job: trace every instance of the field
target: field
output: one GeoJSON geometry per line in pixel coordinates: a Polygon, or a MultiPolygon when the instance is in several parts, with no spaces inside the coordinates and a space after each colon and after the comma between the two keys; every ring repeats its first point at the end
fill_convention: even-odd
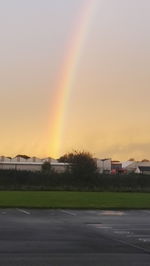
{"type": "Polygon", "coordinates": [[[74,209],[72,208],[81,209],[150,209],[150,193],[131,193],[121,192],[123,193],[117,192],[68,192],[62,191],[64,192],[52,191],[0,191],[0,207],[24,207],[29,208],[27,207],[34,208],[67,208],[74,209]]]}

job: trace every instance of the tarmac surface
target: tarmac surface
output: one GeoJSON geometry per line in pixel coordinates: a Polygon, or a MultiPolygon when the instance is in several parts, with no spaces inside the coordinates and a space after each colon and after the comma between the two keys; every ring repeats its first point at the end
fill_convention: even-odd
{"type": "Polygon", "coordinates": [[[150,266],[150,210],[132,211],[111,211],[89,210],[85,211],[73,210],[55,210],[15,209],[0,209],[0,265],[3,266],[61,266],[72,266],[76,265],[87,266],[91,265],[116,266],[150,266]]]}

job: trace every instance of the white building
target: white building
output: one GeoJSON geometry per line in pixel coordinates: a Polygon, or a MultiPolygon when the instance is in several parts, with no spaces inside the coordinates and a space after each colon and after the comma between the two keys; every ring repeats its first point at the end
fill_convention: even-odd
{"type": "Polygon", "coordinates": [[[122,164],[122,168],[125,169],[128,167],[130,167],[130,165],[131,165],[136,161],[132,161],[128,160],[129,161],[123,161],[122,164]]]}
{"type": "Polygon", "coordinates": [[[28,159],[26,159],[27,162],[31,162],[42,163],[43,161],[43,160],[34,156],[35,157],[32,157],[28,159]]]}
{"type": "Polygon", "coordinates": [[[98,172],[101,173],[111,173],[111,159],[110,158],[102,159],[95,158],[96,164],[97,164],[98,172]]]}
{"type": "MultiPolygon", "coordinates": [[[[5,156],[0,156],[0,169],[7,170],[18,170],[35,171],[40,171],[42,170],[42,166],[45,161],[49,161],[47,160],[45,160],[34,157],[27,159],[24,158],[20,156],[15,157],[11,159],[12,158],[3,157],[5,156]]],[[[62,173],[66,171],[69,167],[69,164],[67,163],[60,163],[56,161],[50,161],[52,169],[56,172],[58,173],[62,173]]]]}
{"type": "Polygon", "coordinates": [[[136,170],[135,169],[135,173],[140,174],[150,175],[150,166],[138,166],[136,170]]]}
{"type": "Polygon", "coordinates": [[[150,161],[130,161],[130,164],[126,165],[127,166],[123,168],[126,169],[128,173],[131,173],[136,172],[137,173],[138,172],[138,168],[141,167],[150,167],[150,161]]]}
{"type": "Polygon", "coordinates": [[[10,157],[0,156],[0,162],[5,162],[3,161],[7,162],[10,162],[11,160],[11,158],[10,157]]]}

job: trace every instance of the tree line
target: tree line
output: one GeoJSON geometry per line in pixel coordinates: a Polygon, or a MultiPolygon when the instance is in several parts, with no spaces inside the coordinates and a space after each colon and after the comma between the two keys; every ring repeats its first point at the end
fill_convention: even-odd
{"type": "Polygon", "coordinates": [[[129,175],[123,175],[99,174],[97,170],[96,162],[95,161],[90,153],[82,152],[76,152],[67,154],[59,158],[59,162],[65,162],[70,163],[70,167],[63,173],[57,173],[52,169],[50,164],[47,162],[43,163],[42,171],[37,172],[12,170],[0,170],[0,190],[59,190],[82,191],[131,191],[150,192],[150,176],[146,175],[131,174],[129,175]]]}

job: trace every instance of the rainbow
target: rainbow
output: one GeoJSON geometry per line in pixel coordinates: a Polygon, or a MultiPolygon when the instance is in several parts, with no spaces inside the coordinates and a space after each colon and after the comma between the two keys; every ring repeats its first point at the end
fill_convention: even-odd
{"type": "Polygon", "coordinates": [[[84,4],[77,22],[77,25],[75,31],[73,31],[73,36],[72,36],[67,55],[64,62],[60,77],[59,78],[59,82],[55,88],[56,93],[54,101],[54,106],[51,114],[53,117],[49,131],[50,140],[49,147],[50,155],[56,157],[59,155],[61,144],[61,138],[63,134],[63,130],[65,122],[65,116],[67,109],[69,98],[70,93],[73,86],[78,64],[82,51],[89,29],[96,6],[97,0],[85,0],[84,4]]]}

